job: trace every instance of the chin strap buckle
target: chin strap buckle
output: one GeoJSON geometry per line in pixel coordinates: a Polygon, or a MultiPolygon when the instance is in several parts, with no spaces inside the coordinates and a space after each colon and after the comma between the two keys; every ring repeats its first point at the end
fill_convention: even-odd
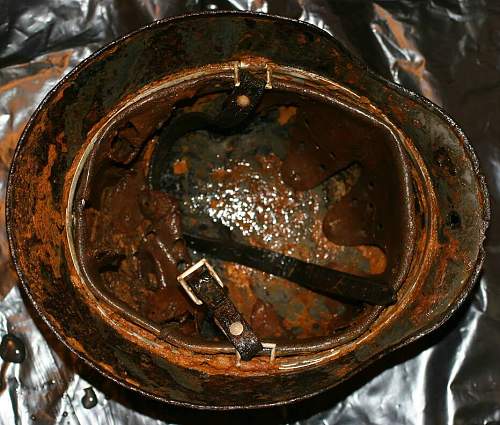
{"type": "Polygon", "coordinates": [[[213,268],[206,259],[202,259],[182,273],[177,278],[180,283],[190,298],[198,305],[203,305],[212,312],[215,322],[234,346],[242,360],[249,360],[262,350],[263,346],[259,339],[241,314],[236,308],[228,296],[221,280],[213,268]]]}

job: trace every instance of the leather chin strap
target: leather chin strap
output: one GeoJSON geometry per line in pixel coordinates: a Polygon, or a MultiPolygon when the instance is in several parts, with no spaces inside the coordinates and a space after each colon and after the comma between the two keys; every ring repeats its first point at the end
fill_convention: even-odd
{"type": "Polygon", "coordinates": [[[263,349],[261,342],[241,314],[236,308],[228,296],[220,280],[215,272],[206,260],[202,260],[177,277],[179,281],[196,304],[202,303],[213,315],[216,324],[222,330],[229,340],[234,346],[240,355],[242,360],[249,360],[263,349]]]}
{"type": "Polygon", "coordinates": [[[386,284],[373,279],[364,278],[302,261],[292,257],[280,254],[276,252],[238,243],[227,239],[221,240],[202,238],[184,233],[183,237],[189,247],[197,251],[202,252],[220,260],[238,263],[288,280],[315,291],[334,297],[356,302],[364,302],[374,305],[388,305],[395,302],[393,290],[386,284]]]}

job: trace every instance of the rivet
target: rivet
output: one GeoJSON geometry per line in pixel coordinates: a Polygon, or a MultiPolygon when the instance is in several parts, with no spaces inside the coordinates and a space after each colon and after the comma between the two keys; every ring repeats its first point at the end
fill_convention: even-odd
{"type": "Polygon", "coordinates": [[[241,335],[244,329],[242,323],[238,321],[233,323],[232,323],[229,328],[230,333],[235,336],[237,336],[241,335]]]}
{"type": "Polygon", "coordinates": [[[236,101],[239,107],[244,108],[248,107],[250,104],[250,100],[248,96],[244,95],[241,95],[237,97],[236,101]]]}

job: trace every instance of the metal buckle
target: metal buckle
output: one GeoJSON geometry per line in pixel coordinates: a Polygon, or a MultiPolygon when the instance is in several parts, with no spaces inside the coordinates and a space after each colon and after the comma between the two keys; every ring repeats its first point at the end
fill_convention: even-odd
{"type": "MultiPolygon", "coordinates": [[[[269,351],[270,355],[269,356],[269,363],[274,363],[276,356],[276,344],[274,343],[268,343],[262,342],[263,351],[269,351]]],[[[241,357],[240,353],[236,350],[236,365],[237,367],[241,366],[241,357]]]]}
{"type": "Polygon", "coordinates": [[[236,61],[233,63],[234,77],[234,83],[235,87],[240,86],[240,78],[239,73],[240,69],[248,69],[256,71],[261,71],[265,72],[266,76],[266,82],[265,89],[273,89],[272,82],[272,67],[266,62],[260,62],[250,63],[243,61],[236,61]]]}
{"type": "Polygon", "coordinates": [[[221,287],[224,287],[223,283],[213,268],[208,262],[205,258],[199,261],[190,267],[177,277],[177,279],[183,288],[196,305],[201,305],[204,303],[197,297],[189,286],[185,279],[195,271],[199,269],[204,266],[208,269],[210,273],[221,287]]]}

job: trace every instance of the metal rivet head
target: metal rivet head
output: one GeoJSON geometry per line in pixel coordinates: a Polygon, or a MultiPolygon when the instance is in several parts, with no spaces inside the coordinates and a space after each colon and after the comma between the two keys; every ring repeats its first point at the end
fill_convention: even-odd
{"type": "Polygon", "coordinates": [[[241,335],[244,329],[242,323],[238,321],[233,323],[232,323],[229,328],[230,333],[235,336],[237,336],[241,335]]]}
{"type": "Polygon", "coordinates": [[[244,108],[248,107],[250,104],[250,99],[248,96],[244,95],[241,95],[237,97],[236,101],[239,107],[244,108]]]}

